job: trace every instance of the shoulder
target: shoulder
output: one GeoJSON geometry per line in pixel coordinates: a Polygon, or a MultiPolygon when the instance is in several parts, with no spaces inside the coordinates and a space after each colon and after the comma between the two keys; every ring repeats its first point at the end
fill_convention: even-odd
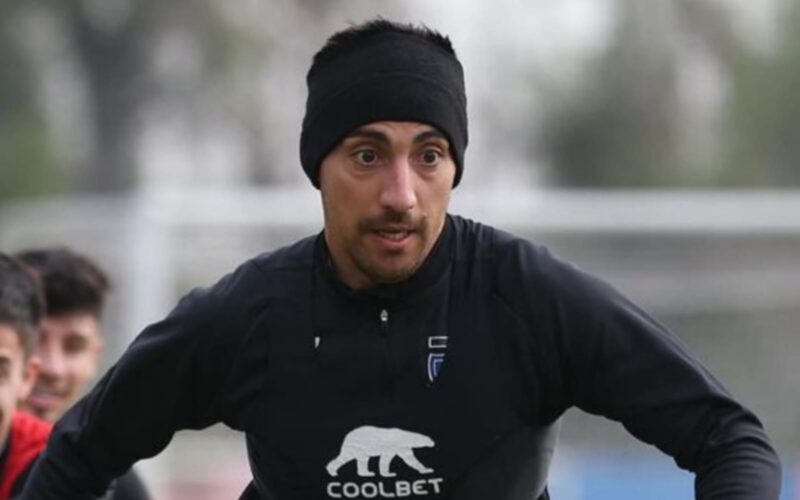
{"type": "Polygon", "coordinates": [[[257,268],[263,273],[269,273],[290,272],[300,270],[306,270],[312,267],[314,263],[314,253],[316,244],[320,235],[316,234],[302,239],[294,243],[262,254],[245,263],[246,264],[251,264],[257,268]]]}
{"type": "Polygon", "coordinates": [[[536,244],[522,237],[498,228],[459,216],[449,216],[454,232],[454,257],[456,261],[482,263],[493,268],[495,275],[502,275],[517,276],[521,279],[548,272],[553,266],[555,261],[547,248],[536,244]]]}
{"type": "Polygon", "coordinates": [[[454,235],[456,259],[465,260],[490,260],[500,263],[516,258],[537,259],[548,254],[546,247],[537,245],[522,237],[501,229],[457,215],[448,215],[454,235]]]}
{"type": "Polygon", "coordinates": [[[456,238],[455,260],[470,262],[485,269],[495,293],[511,306],[529,308],[534,304],[544,306],[556,300],[564,300],[578,304],[586,303],[614,292],[607,284],[592,274],[581,269],[577,265],[553,254],[546,246],[535,243],[521,236],[494,227],[457,216],[451,216],[456,238]]]}
{"type": "Polygon", "coordinates": [[[25,442],[27,446],[41,449],[45,444],[52,429],[53,424],[24,411],[19,410],[14,413],[12,420],[11,429],[12,435],[19,441],[25,442]]]}
{"type": "Polygon", "coordinates": [[[9,449],[3,469],[4,475],[2,489],[7,492],[7,487],[15,495],[21,491],[36,459],[45,447],[52,428],[52,424],[24,411],[16,411],[12,418],[8,442],[9,449]],[[9,481],[8,485],[4,481],[9,481]]]}
{"type": "Polygon", "coordinates": [[[453,258],[456,262],[470,264],[495,263],[499,255],[503,253],[509,242],[515,238],[513,235],[491,226],[474,220],[456,215],[448,214],[449,226],[452,230],[453,258]]]}
{"type": "Polygon", "coordinates": [[[231,272],[224,276],[211,286],[194,289],[181,300],[176,310],[188,308],[194,313],[198,311],[215,316],[219,313],[231,309],[249,308],[275,299],[278,295],[289,293],[295,284],[299,285],[304,276],[309,276],[313,265],[314,245],[318,236],[310,236],[290,245],[259,255],[244,262],[231,272]]]}

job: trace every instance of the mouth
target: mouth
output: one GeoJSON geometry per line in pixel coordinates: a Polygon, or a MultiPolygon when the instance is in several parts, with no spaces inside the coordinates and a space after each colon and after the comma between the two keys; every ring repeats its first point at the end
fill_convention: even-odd
{"type": "Polygon", "coordinates": [[[68,395],[63,391],[47,388],[34,388],[31,392],[27,399],[27,403],[38,408],[49,409],[53,409],[61,406],[68,395]]]}
{"type": "Polygon", "coordinates": [[[410,230],[376,230],[376,234],[382,238],[392,241],[396,242],[401,241],[406,238],[414,232],[410,230]]]}
{"type": "Polygon", "coordinates": [[[404,249],[416,232],[415,230],[407,227],[381,227],[371,231],[375,241],[382,247],[387,250],[399,251],[404,249]]]}

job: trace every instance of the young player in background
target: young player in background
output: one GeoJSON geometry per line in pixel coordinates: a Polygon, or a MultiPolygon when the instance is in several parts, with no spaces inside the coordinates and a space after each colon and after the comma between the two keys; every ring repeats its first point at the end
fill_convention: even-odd
{"type": "MultiPolygon", "coordinates": [[[[32,413],[54,423],[85,391],[97,372],[103,350],[103,339],[101,319],[110,285],[107,275],[100,267],[88,257],[65,248],[28,249],[15,256],[39,275],[44,294],[46,306],[36,353],[41,362],[40,371],[30,395],[24,400],[23,407],[32,413]]],[[[142,482],[136,473],[131,470],[116,481],[109,500],[145,500],[149,498],[142,482]]]]}
{"type": "Polygon", "coordinates": [[[19,262],[0,252],[0,500],[6,500],[16,497],[20,492],[33,463],[44,447],[51,428],[51,424],[27,413],[17,410],[18,402],[26,397],[31,389],[38,371],[38,361],[30,355],[35,345],[38,328],[44,307],[40,290],[34,275],[19,262]]]}

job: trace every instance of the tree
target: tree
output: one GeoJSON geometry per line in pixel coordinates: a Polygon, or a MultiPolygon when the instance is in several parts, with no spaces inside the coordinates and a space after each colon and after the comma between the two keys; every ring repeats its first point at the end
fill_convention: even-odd
{"type": "Polygon", "coordinates": [[[800,20],[800,7],[791,3],[788,15],[782,16],[784,27],[775,56],[765,56],[748,46],[731,21],[731,12],[716,3],[694,0],[663,0],[645,3],[620,0],[618,26],[611,44],[591,66],[579,91],[545,99],[551,104],[545,116],[541,145],[550,164],[550,182],[561,185],[617,187],[768,186],[798,185],[800,172],[795,165],[800,146],[800,33],[795,28],[800,20]],[[713,69],[718,77],[716,92],[722,97],[717,105],[685,98],[696,90],[681,83],[697,52],[702,51],[705,66],[713,69]],[[697,105],[707,106],[714,117],[698,126],[691,118],[697,105]],[[698,152],[696,135],[705,137],[698,152]]]}
{"type": "Polygon", "coordinates": [[[780,18],[778,42],[774,51],[765,55],[752,51],[741,54],[732,71],[732,91],[725,134],[725,164],[732,166],[725,171],[724,182],[730,185],[753,185],[775,187],[800,186],[800,169],[797,162],[800,157],[800,32],[797,28],[800,22],[800,3],[788,2],[780,18]]]}
{"type": "Polygon", "coordinates": [[[34,78],[30,68],[22,54],[14,36],[15,20],[14,14],[17,4],[10,2],[0,3],[0,67],[5,68],[0,83],[0,201],[5,199],[39,194],[51,191],[55,182],[55,176],[50,167],[52,154],[48,147],[47,130],[40,110],[36,108],[33,82],[34,78]]]}

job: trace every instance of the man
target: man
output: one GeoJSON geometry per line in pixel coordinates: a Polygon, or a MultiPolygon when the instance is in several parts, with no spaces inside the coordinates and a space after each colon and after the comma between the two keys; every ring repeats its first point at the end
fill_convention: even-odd
{"type": "Polygon", "coordinates": [[[42,363],[40,373],[31,393],[23,404],[24,408],[42,418],[54,422],[83,394],[84,390],[95,375],[99,364],[103,343],[100,320],[109,284],[106,274],[95,264],[88,259],[65,248],[25,250],[14,255],[39,275],[45,296],[46,310],[36,351],[42,363]]]}
{"type": "Polygon", "coordinates": [[[26,397],[32,386],[38,370],[38,361],[30,355],[34,345],[43,308],[42,296],[34,275],[19,262],[0,252],[0,500],[6,500],[19,494],[35,459],[44,448],[51,428],[50,424],[31,415],[17,410],[18,401],[26,397]]]}
{"type": "MultiPolygon", "coordinates": [[[[54,423],[80,397],[96,374],[102,353],[103,339],[100,322],[110,284],[106,273],[91,259],[65,248],[28,249],[15,256],[36,273],[40,279],[45,298],[46,309],[36,350],[37,356],[41,362],[39,374],[29,396],[24,400],[22,407],[41,418],[54,423]]],[[[141,481],[131,470],[116,481],[109,500],[133,500],[149,498],[141,481]]]]}
{"type": "Polygon", "coordinates": [[[733,399],[699,363],[690,357],[676,338],[604,283],[559,261],[542,248],[487,226],[447,214],[450,193],[462,177],[467,139],[466,103],[462,70],[448,39],[430,30],[378,20],[335,34],[315,57],[308,75],[309,93],[300,144],[302,167],[323,198],[324,232],[249,261],[209,289],[193,291],[164,320],[147,328],[92,392],[62,418],[29,486],[27,499],[85,499],[102,492],[110,479],[139,459],[159,453],[178,429],[200,429],[219,421],[246,433],[253,480],[241,498],[270,500],[356,498],[518,499],[547,498],[545,488],[554,422],[573,405],[621,421],[632,434],[673,456],[679,466],[695,471],[698,499],[774,500],[779,496],[779,462],[757,418],[733,399]]]}

